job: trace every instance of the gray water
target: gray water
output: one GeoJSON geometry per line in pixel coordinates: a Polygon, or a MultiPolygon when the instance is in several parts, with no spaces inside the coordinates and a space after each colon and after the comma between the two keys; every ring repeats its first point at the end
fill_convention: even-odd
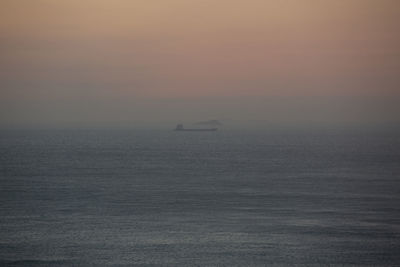
{"type": "Polygon", "coordinates": [[[0,266],[154,266],[284,266],[288,265],[321,266],[331,265],[388,266],[400,266],[400,135],[379,133],[283,133],[224,131],[201,133],[164,130],[13,130],[1,131],[0,139],[0,266]]]}

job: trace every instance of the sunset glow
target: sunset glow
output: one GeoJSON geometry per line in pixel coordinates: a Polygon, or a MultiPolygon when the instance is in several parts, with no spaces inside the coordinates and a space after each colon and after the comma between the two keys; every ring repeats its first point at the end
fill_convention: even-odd
{"type": "MultiPolygon", "coordinates": [[[[77,105],[80,100],[85,99],[108,106],[118,105],[119,101],[155,98],[264,97],[347,97],[397,97],[400,83],[400,40],[398,29],[400,22],[400,1],[351,0],[347,1],[313,0],[293,1],[229,1],[225,0],[209,1],[170,0],[166,1],[90,0],[81,1],[21,0],[7,0],[1,2],[0,15],[1,57],[0,68],[1,96],[4,111],[14,112],[14,107],[45,104],[47,111],[54,108],[43,103],[59,101],[68,105],[77,105]]],[[[3,115],[5,120],[14,120],[8,115],[3,115]]]]}

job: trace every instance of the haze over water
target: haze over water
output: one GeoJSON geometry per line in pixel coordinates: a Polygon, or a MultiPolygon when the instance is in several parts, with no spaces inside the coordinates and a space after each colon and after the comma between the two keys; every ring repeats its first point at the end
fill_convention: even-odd
{"type": "Polygon", "coordinates": [[[397,0],[370,0],[326,1],[310,0],[269,1],[259,0],[239,1],[217,0],[196,1],[186,0],[147,1],[141,0],[68,0],[55,1],[47,0],[2,0],[0,11],[0,124],[7,126],[78,126],[82,127],[103,126],[165,126],[184,121],[193,122],[209,119],[230,119],[241,125],[251,121],[283,125],[348,125],[391,126],[399,124],[400,38],[398,33],[400,5],[397,0]]]}
{"type": "Polygon", "coordinates": [[[400,2],[396,0],[290,0],[286,1],[248,0],[165,0],[161,1],[129,0],[1,0],[0,9],[0,265],[13,266],[292,266],[297,264],[307,266],[398,266],[400,246],[400,104],[400,2]],[[223,125],[215,132],[172,132],[178,123],[188,128],[205,126],[198,121],[220,120],[223,125]]]}

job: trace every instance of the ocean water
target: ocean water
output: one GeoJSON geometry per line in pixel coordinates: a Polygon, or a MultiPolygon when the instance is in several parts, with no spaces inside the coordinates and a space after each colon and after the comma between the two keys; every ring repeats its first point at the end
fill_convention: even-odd
{"type": "Polygon", "coordinates": [[[400,266],[400,135],[384,133],[280,133],[221,130],[217,132],[175,132],[168,130],[113,130],[109,129],[69,130],[8,130],[0,132],[0,266],[289,266],[400,266]]]}

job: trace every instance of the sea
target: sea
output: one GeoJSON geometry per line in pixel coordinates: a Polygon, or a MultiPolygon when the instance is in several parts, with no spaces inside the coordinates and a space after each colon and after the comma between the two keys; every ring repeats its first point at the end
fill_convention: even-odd
{"type": "Polygon", "coordinates": [[[170,129],[16,129],[0,130],[0,266],[400,266],[400,132],[368,131],[301,131],[235,130],[221,129],[215,132],[175,132],[170,129]]]}

